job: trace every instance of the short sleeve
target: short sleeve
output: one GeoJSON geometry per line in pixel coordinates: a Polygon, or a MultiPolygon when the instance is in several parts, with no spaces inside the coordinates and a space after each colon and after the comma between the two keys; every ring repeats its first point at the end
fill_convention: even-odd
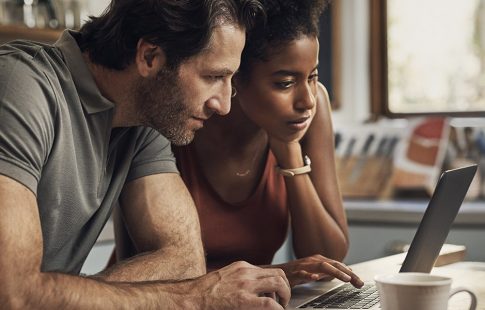
{"type": "Polygon", "coordinates": [[[179,173],[175,162],[175,158],[171,148],[170,142],[163,136],[154,129],[139,127],[140,133],[138,138],[137,149],[128,174],[127,181],[128,182],[141,177],[161,173],[179,173]]]}
{"type": "Polygon", "coordinates": [[[0,174],[10,177],[28,187],[32,192],[36,193],[42,169],[48,157],[54,134],[53,121],[55,97],[47,77],[29,57],[21,52],[10,52],[3,50],[0,53],[0,174]]]}

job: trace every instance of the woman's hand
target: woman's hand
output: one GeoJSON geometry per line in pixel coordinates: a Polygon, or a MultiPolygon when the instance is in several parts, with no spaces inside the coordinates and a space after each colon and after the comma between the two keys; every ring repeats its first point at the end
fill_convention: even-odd
{"type": "Polygon", "coordinates": [[[279,166],[283,168],[298,168],[304,165],[303,160],[302,150],[301,146],[299,142],[285,142],[280,140],[274,139],[273,140],[270,136],[269,141],[270,148],[277,160],[279,166]]]}
{"type": "Polygon", "coordinates": [[[349,282],[356,287],[362,287],[364,283],[349,267],[342,263],[325,257],[321,255],[315,255],[288,262],[284,264],[273,266],[271,267],[277,267],[283,269],[292,287],[296,285],[319,280],[329,280],[333,278],[336,278],[344,282],[349,282]]]}

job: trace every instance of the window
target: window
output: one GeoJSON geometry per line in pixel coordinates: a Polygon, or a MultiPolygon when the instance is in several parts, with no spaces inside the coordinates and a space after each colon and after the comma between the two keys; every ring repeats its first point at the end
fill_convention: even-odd
{"type": "Polygon", "coordinates": [[[371,0],[371,96],[373,113],[400,116],[414,114],[474,115],[485,115],[485,0],[454,1],[450,0],[371,0]]]}

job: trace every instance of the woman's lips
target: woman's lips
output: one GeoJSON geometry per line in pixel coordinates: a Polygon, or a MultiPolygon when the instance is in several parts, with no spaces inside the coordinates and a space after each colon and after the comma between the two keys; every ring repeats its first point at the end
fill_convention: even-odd
{"type": "Polygon", "coordinates": [[[310,117],[306,117],[302,118],[287,122],[288,125],[291,129],[299,131],[304,129],[309,125],[310,121],[310,117]]]}

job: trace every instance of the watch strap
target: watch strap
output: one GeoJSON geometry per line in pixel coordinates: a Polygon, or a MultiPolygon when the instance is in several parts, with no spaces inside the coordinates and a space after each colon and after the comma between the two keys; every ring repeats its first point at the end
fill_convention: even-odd
{"type": "Polygon", "coordinates": [[[304,157],[305,166],[297,168],[285,169],[278,166],[276,166],[276,168],[277,172],[286,177],[293,177],[296,175],[305,174],[311,172],[311,162],[308,156],[304,157]]]}

